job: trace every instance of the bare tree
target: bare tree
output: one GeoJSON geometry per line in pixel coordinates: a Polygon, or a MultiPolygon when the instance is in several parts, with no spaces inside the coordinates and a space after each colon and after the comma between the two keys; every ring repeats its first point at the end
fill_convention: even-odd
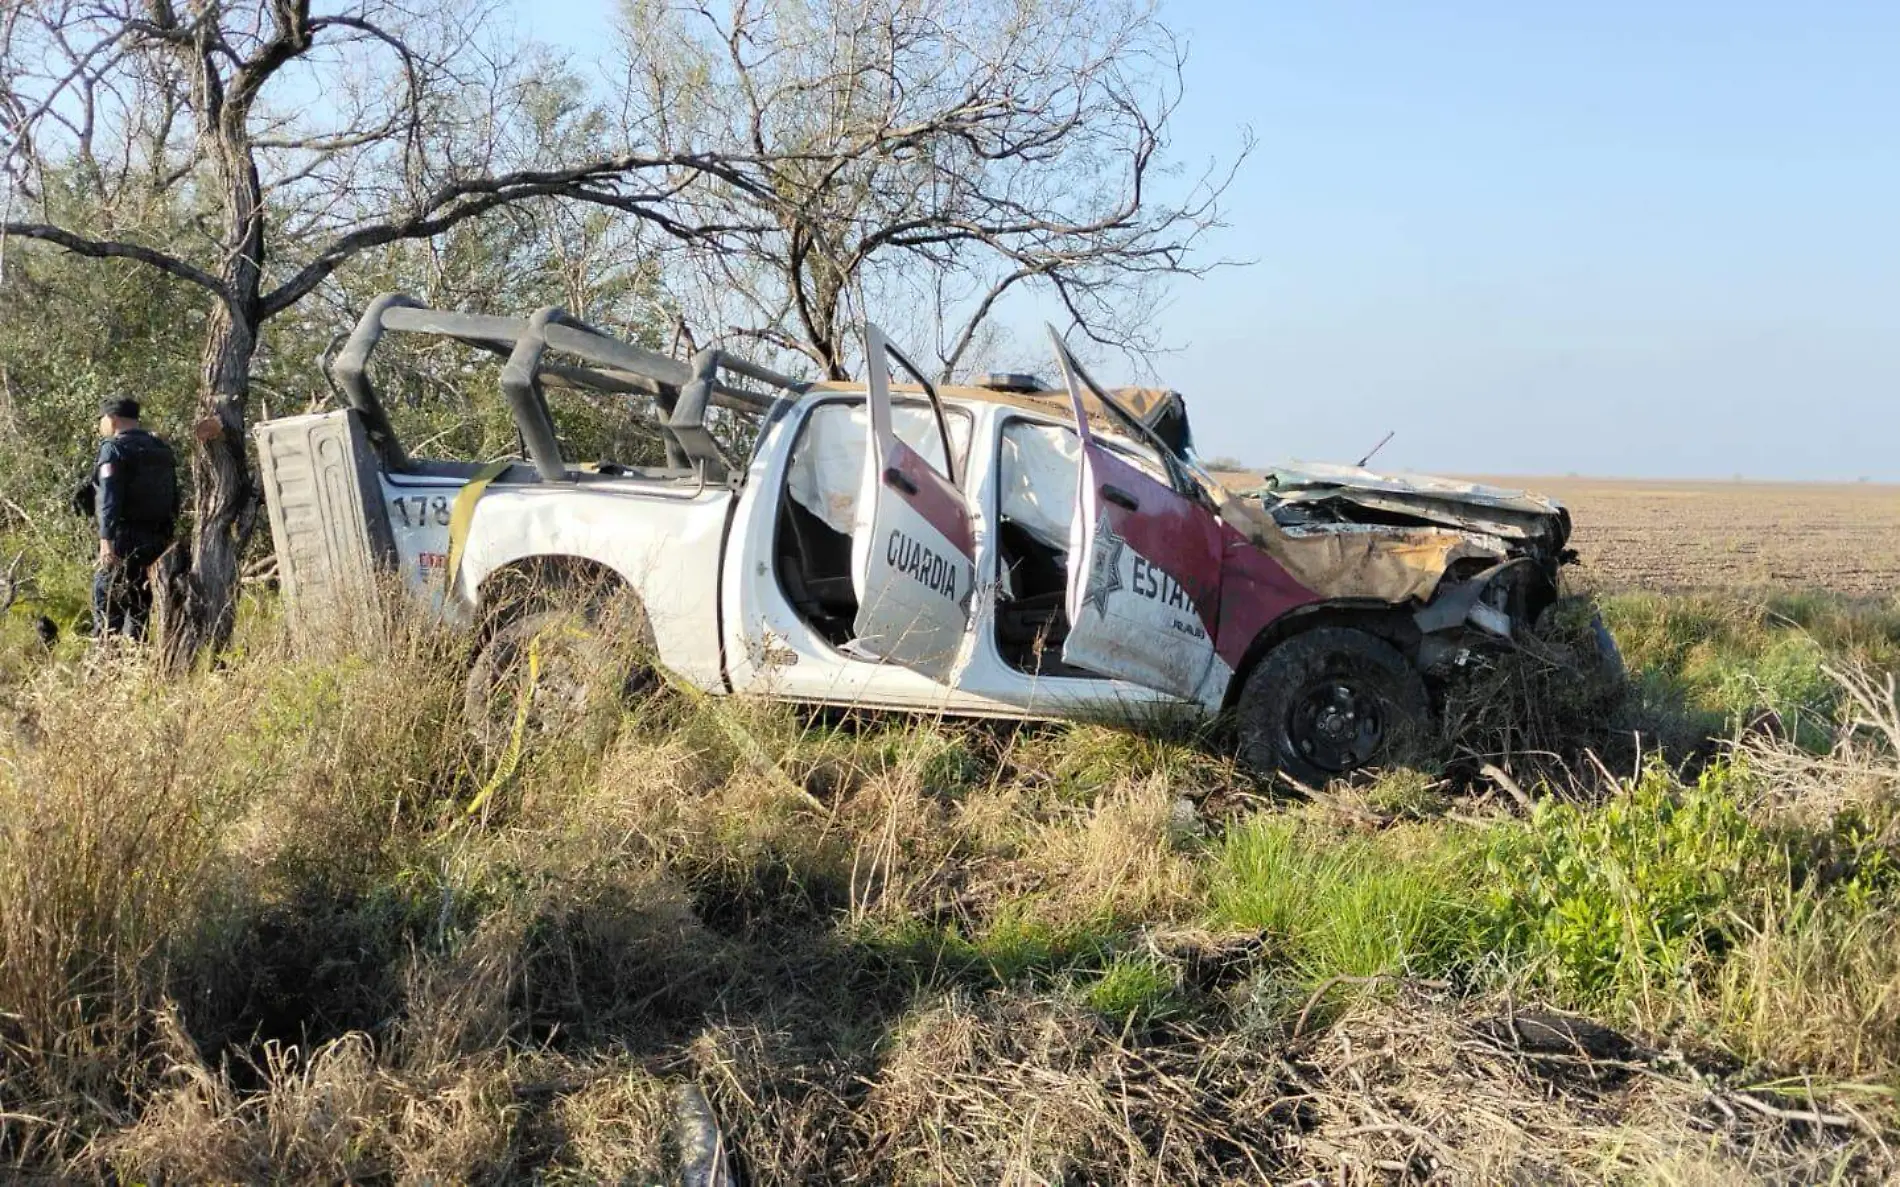
{"type": "Polygon", "coordinates": [[[243,446],[247,400],[263,327],[322,285],[346,262],[379,246],[440,236],[468,220],[518,202],[555,196],[611,206],[678,238],[741,229],[692,227],[675,219],[676,200],[702,176],[723,173],[730,189],[754,184],[748,175],[688,154],[611,151],[598,126],[583,136],[557,113],[561,136],[549,140],[547,119],[524,119],[519,106],[537,96],[528,72],[473,6],[444,0],[340,0],[326,11],[307,0],[197,0],[182,11],[170,0],[17,0],[0,11],[0,128],[5,135],[9,203],[0,235],[41,241],[84,256],[136,261],[196,287],[209,296],[201,365],[202,430],[194,447],[194,527],[190,572],[176,575],[182,603],[171,618],[178,655],[229,636],[240,560],[255,512],[243,446]],[[184,189],[196,214],[188,230],[158,239],[141,234],[140,210],[152,197],[184,189]],[[84,203],[56,203],[53,189],[84,194],[84,203]]]}
{"type": "Polygon", "coordinates": [[[686,253],[671,271],[691,278],[697,317],[724,335],[751,338],[803,356],[831,378],[847,375],[855,326],[870,312],[890,322],[910,309],[935,332],[937,358],[946,377],[969,358],[1005,299],[1021,288],[1053,293],[1075,328],[1095,342],[1132,351],[1154,349],[1152,314],[1158,279],[1205,270],[1194,249],[1219,216],[1217,202],[1249,144],[1228,168],[1179,178],[1164,168],[1165,130],[1181,94],[1183,49],[1144,0],[627,0],[625,114],[661,151],[692,152],[716,144],[751,156],[746,185],[713,184],[692,193],[701,224],[763,224],[758,234],[723,236],[721,251],[686,253]]]}

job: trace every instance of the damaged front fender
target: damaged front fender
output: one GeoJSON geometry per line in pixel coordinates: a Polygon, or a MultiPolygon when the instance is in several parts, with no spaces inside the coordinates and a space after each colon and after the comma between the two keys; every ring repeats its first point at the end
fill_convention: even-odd
{"type": "Polygon", "coordinates": [[[1257,499],[1226,495],[1219,509],[1221,516],[1285,568],[1303,586],[1327,598],[1367,600],[1399,605],[1430,602],[1447,573],[1467,562],[1500,563],[1510,558],[1506,542],[1476,533],[1433,528],[1359,524],[1289,527],[1276,522],[1257,499]]]}
{"type": "Polygon", "coordinates": [[[1354,467],[1310,466],[1270,470],[1262,488],[1225,498],[1220,513],[1321,597],[1367,598],[1416,609],[1432,627],[1420,625],[1425,633],[1468,624],[1505,638],[1555,592],[1557,568],[1568,558],[1569,513],[1556,501],[1523,492],[1430,477],[1390,477],[1354,467]],[[1509,588],[1509,598],[1486,598],[1487,590],[1509,588]]]}

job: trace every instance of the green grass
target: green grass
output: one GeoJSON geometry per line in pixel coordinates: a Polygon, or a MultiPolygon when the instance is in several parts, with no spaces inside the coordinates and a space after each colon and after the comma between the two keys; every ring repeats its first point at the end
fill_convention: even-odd
{"type": "Polygon", "coordinates": [[[466,808],[494,773],[457,724],[464,643],[417,628],[367,650],[289,649],[269,606],[253,606],[228,661],[171,682],[133,661],[99,668],[75,642],[44,656],[21,619],[0,632],[0,1098],[3,1165],[65,1177],[245,1179],[283,1151],[312,1151],[301,1179],[597,1177],[662,1158],[665,1086],[689,1076],[714,1087],[753,1164],[795,1178],[870,1171],[893,1134],[922,1134],[964,1105],[1038,1154],[962,1152],[954,1177],[998,1179],[1027,1164],[1103,1180],[1138,1177],[1155,1116],[1120,1130],[1115,1102],[1068,1123],[1061,1105],[1115,1059],[1137,1059],[1149,1105],[1188,1082],[1216,1115],[1265,1116],[1258,1074],[1230,1074],[1234,1059],[1275,1068],[1297,1024],[1306,1043],[1401,1004],[1403,982],[1431,979],[1453,1014],[1511,1000],[1579,1011],[1762,1077],[1845,1081],[1877,1110],[1900,1085],[1900,773],[1875,749],[1821,763],[1839,698],[1822,665],[1894,655],[1892,624],[1878,612],[1821,601],[1782,606],[1626,597],[1609,605],[1632,667],[1677,714],[1722,735],[1764,707],[1804,721],[1796,741],[1742,763],[1706,743],[1686,775],[1657,758],[1630,780],[1553,785],[1532,815],[1503,815],[1434,775],[1399,770],[1320,804],[1264,799],[1210,740],[1076,727],[999,728],[903,718],[836,721],[777,706],[665,696],[625,713],[612,736],[534,752],[476,814],[466,808]],[[115,721],[116,763],[98,761],[100,719],[115,721]]]}
{"type": "Polygon", "coordinates": [[[1018,909],[1005,907],[996,917],[973,929],[908,920],[858,930],[852,938],[876,959],[918,986],[1044,987],[1074,975],[1098,972],[1111,962],[1123,936],[1115,929],[1052,924],[1029,917],[1018,909]]]}
{"type": "Polygon", "coordinates": [[[1116,957],[1082,989],[1082,1000],[1111,1023],[1119,1025],[1147,1025],[1180,1012],[1183,1007],[1180,997],[1177,972],[1165,963],[1145,955],[1125,954],[1116,957]]]}
{"type": "Polygon", "coordinates": [[[1824,745],[1839,704],[1836,685],[1823,668],[1830,662],[1857,663],[1880,671],[1900,669],[1900,602],[1870,602],[1826,594],[1781,595],[1761,601],[1708,594],[1681,596],[1628,592],[1602,599],[1602,612],[1638,685],[1641,714],[1659,720],[1664,734],[1728,737],[1766,713],[1775,714],[1783,730],[1810,748],[1824,745]]]}
{"type": "Polygon", "coordinates": [[[1294,817],[1261,816],[1230,829],[1214,851],[1209,870],[1209,922],[1215,926],[1263,933],[1271,956],[1309,979],[1406,973],[1431,976],[1444,972],[1460,955],[1472,910],[1468,845],[1463,831],[1406,826],[1371,835],[1334,833],[1294,817]]]}
{"type": "Polygon", "coordinates": [[[1730,766],[1718,763],[1687,787],[1654,764],[1637,780],[1597,807],[1545,801],[1525,826],[1494,830],[1483,857],[1484,908],[1479,926],[1485,949],[1523,980],[1584,1009],[1612,1010],[1678,993],[1690,978],[1714,965],[1734,946],[1737,907],[1790,881],[1787,855],[1780,845],[1745,813],[1737,793],[1740,779],[1730,766]]]}

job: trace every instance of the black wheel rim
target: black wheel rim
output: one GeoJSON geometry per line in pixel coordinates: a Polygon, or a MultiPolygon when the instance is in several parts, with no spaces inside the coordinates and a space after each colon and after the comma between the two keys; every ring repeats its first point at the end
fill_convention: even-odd
{"type": "Polygon", "coordinates": [[[1334,678],[1316,682],[1301,692],[1290,707],[1286,734],[1296,757],[1327,773],[1342,774],[1369,764],[1379,753],[1386,736],[1386,715],[1383,700],[1348,680],[1334,678]]]}

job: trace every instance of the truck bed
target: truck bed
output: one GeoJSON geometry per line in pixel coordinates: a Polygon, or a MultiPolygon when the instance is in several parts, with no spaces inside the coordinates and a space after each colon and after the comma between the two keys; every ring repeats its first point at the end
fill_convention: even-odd
{"type": "MultiPolygon", "coordinates": [[[[488,466],[472,461],[409,459],[398,473],[385,469],[359,413],[350,409],[264,421],[255,427],[261,478],[286,603],[297,623],[330,622],[339,613],[350,619],[377,603],[379,575],[396,572],[409,587],[439,609],[445,596],[451,517],[457,495],[488,466]]],[[[600,482],[648,484],[657,489],[686,492],[704,485],[697,475],[679,470],[610,466],[569,470],[576,488],[600,482]]],[[[495,489],[545,485],[534,465],[520,461],[489,477],[495,489]]]]}

